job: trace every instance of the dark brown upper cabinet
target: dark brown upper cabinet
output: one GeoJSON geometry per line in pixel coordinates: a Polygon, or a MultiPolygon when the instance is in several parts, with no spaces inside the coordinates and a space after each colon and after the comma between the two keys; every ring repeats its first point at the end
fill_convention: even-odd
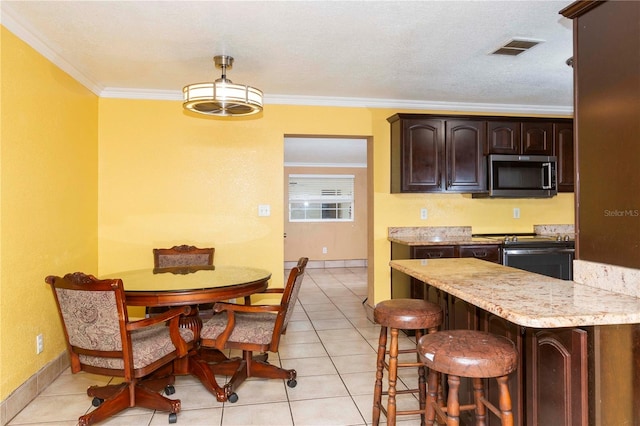
{"type": "Polygon", "coordinates": [[[519,154],[521,151],[521,127],[519,122],[511,121],[491,121],[487,123],[488,139],[487,153],[498,154],[519,154]]]}
{"type": "Polygon", "coordinates": [[[553,155],[553,121],[522,121],[515,119],[502,121],[496,120],[492,120],[488,121],[488,142],[486,152],[488,154],[543,155],[553,155]]]}
{"type": "Polygon", "coordinates": [[[536,122],[523,122],[521,131],[522,137],[522,155],[553,155],[553,122],[536,122]]]}
{"type": "Polygon", "coordinates": [[[557,179],[559,192],[574,192],[575,177],[574,140],[573,124],[572,120],[567,120],[563,122],[557,122],[553,124],[554,142],[554,154],[557,158],[557,179]]]}
{"type": "Polygon", "coordinates": [[[456,119],[452,117],[430,116],[415,114],[397,114],[387,119],[391,124],[391,192],[440,192],[469,193],[486,191],[486,162],[483,155],[483,150],[486,143],[486,122],[482,120],[456,119]]]}
{"type": "Polygon", "coordinates": [[[391,122],[391,192],[441,192],[444,161],[444,120],[435,119],[407,118],[391,122]]]}
{"type": "Polygon", "coordinates": [[[388,118],[391,126],[391,193],[414,192],[441,192],[482,194],[487,191],[486,154],[558,155],[559,192],[573,192],[573,119],[544,119],[525,117],[469,116],[414,114],[396,114],[388,118]]]}

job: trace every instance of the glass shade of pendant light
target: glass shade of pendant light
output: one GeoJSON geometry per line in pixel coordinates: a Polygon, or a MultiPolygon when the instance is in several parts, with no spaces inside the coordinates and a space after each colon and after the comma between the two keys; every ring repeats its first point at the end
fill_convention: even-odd
{"type": "Polygon", "coordinates": [[[233,57],[222,55],[214,57],[215,66],[222,69],[222,76],[214,82],[191,84],[183,88],[183,108],[197,113],[214,116],[243,116],[255,114],[261,112],[263,108],[263,93],[258,89],[247,85],[237,84],[226,78],[226,69],[232,69],[233,57]]]}

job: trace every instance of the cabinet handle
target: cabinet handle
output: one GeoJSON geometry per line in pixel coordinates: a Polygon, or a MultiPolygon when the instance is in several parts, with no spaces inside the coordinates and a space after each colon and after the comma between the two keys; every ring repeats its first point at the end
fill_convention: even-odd
{"type": "Polygon", "coordinates": [[[478,252],[474,251],[473,253],[474,257],[478,258],[479,257],[485,257],[487,256],[487,252],[486,251],[478,252]]]}
{"type": "Polygon", "coordinates": [[[442,258],[443,255],[442,252],[437,252],[439,253],[428,253],[427,256],[429,258],[442,258]]]}

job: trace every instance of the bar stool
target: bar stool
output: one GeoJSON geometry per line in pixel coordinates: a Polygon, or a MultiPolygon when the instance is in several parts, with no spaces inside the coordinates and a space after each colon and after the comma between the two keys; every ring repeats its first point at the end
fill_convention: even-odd
{"type": "Polygon", "coordinates": [[[387,416],[387,424],[391,426],[395,425],[396,415],[402,415],[421,414],[423,421],[426,398],[426,373],[424,364],[421,362],[416,348],[399,350],[398,345],[398,336],[399,330],[415,330],[416,341],[422,337],[424,328],[430,333],[436,332],[443,319],[442,309],[436,304],[417,299],[394,299],[381,302],[374,308],[374,321],[381,326],[377,358],[377,367],[374,394],[372,424],[378,426],[381,412],[387,416]],[[396,387],[398,368],[413,367],[418,369],[418,388],[398,391],[396,387]],[[397,411],[396,406],[396,394],[419,393],[420,410],[405,410],[397,411]],[[398,354],[416,353],[416,362],[398,362],[398,354]],[[388,370],[388,390],[383,393],[382,388],[383,370],[388,370]],[[382,406],[382,395],[388,395],[387,408],[382,406]],[[391,341],[387,352],[387,332],[390,328],[391,341]],[[385,360],[386,354],[389,354],[389,361],[385,360]]]}
{"type": "Polygon", "coordinates": [[[508,338],[481,331],[465,330],[449,330],[426,335],[420,338],[417,345],[420,358],[429,369],[425,417],[427,425],[433,425],[437,414],[439,420],[446,420],[447,426],[459,426],[460,411],[475,409],[476,425],[486,425],[487,408],[499,417],[503,426],[514,426],[511,398],[508,387],[508,374],[516,370],[518,363],[518,353],[514,343],[508,338]],[[471,377],[473,384],[474,404],[460,406],[458,396],[460,377],[471,377]],[[497,378],[499,390],[499,409],[485,398],[482,378],[497,378]],[[446,408],[436,402],[438,391],[440,373],[447,374],[449,388],[446,408]]]}

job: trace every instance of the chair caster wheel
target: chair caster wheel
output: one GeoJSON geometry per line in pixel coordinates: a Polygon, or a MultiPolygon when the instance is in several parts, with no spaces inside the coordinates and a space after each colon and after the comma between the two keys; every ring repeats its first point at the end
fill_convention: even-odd
{"type": "Polygon", "coordinates": [[[168,419],[170,424],[177,423],[177,414],[175,413],[170,413],[169,415],[169,419],[168,419]]]}
{"type": "Polygon", "coordinates": [[[237,394],[234,392],[235,393],[231,393],[228,397],[227,400],[232,403],[236,403],[238,400],[239,399],[237,394]]]}
{"type": "Polygon", "coordinates": [[[297,383],[296,379],[290,379],[287,381],[287,385],[291,388],[292,388],[296,387],[297,383]]]}
{"type": "Polygon", "coordinates": [[[95,407],[99,407],[104,401],[103,399],[98,397],[94,397],[92,401],[92,405],[95,407]]]}
{"type": "Polygon", "coordinates": [[[172,385],[167,385],[164,390],[166,395],[171,395],[175,393],[175,387],[172,385]]]}

